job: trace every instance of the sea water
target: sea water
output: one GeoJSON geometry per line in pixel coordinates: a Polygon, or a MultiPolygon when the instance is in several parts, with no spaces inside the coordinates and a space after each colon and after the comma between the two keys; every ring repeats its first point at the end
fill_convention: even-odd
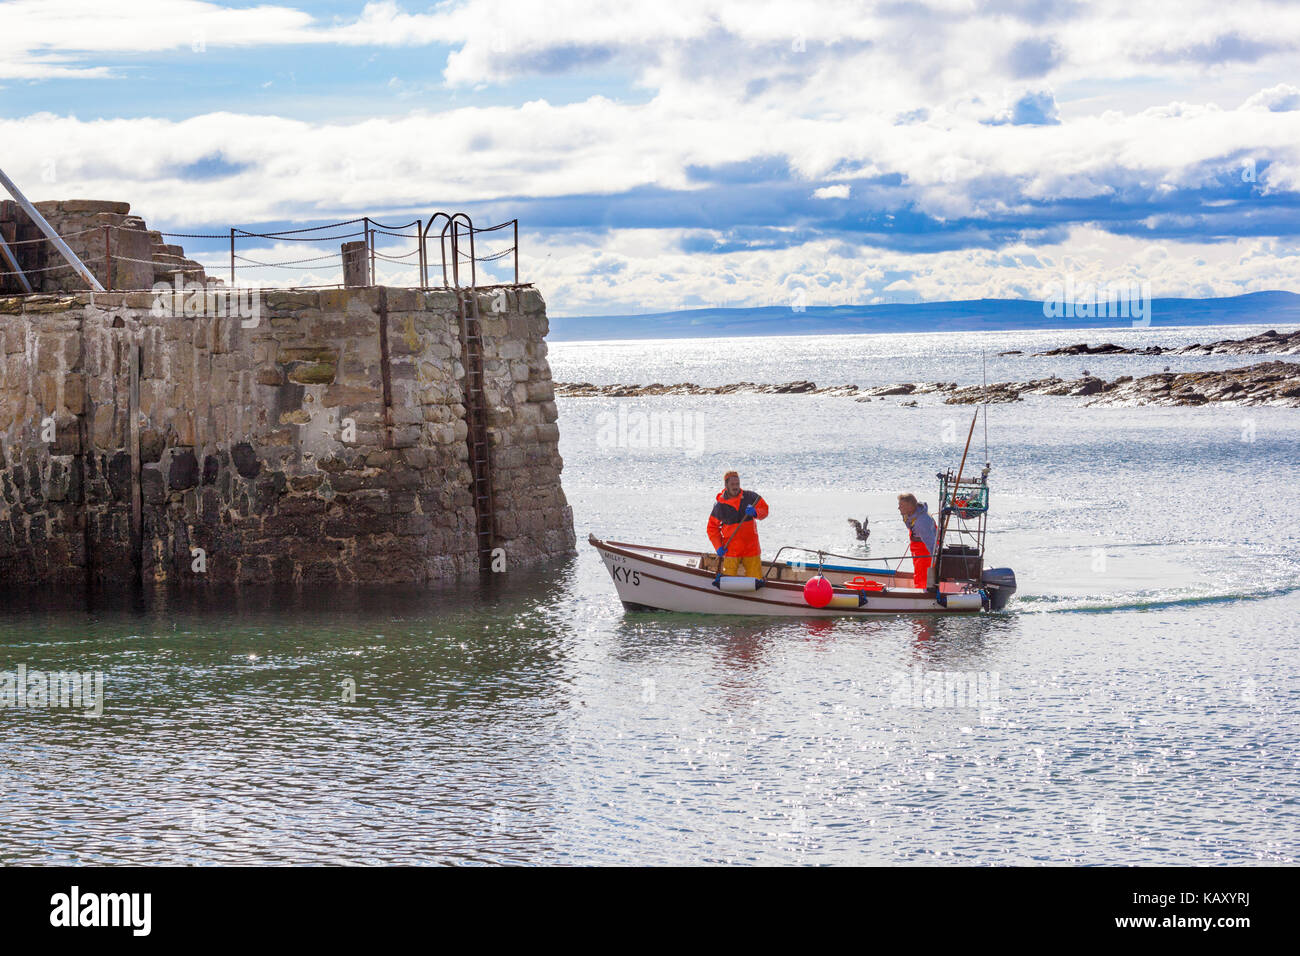
{"type": "MultiPolygon", "coordinates": [[[[705,523],[724,471],[734,467],[772,509],[759,528],[764,549],[819,548],[893,566],[907,547],[896,495],[910,491],[937,509],[937,471],[958,467],[975,408],[941,405],[941,395],[866,401],[815,395],[728,396],[559,400],[564,482],[579,539],[578,554],[547,567],[438,587],[180,594],[10,595],[0,616],[0,668],[103,673],[102,715],[55,707],[0,707],[0,860],[9,863],[410,863],[455,862],[617,863],[1189,864],[1294,862],[1300,851],[1300,560],[1292,527],[1300,480],[1300,412],[1276,407],[1087,408],[1083,399],[1042,397],[991,407],[974,429],[967,471],[990,464],[989,564],[1014,568],[1020,588],[1004,615],[801,620],[625,613],[587,536],[706,549],[705,523]],[[847,518],[869,519],[870,540],[858,542],[847,518]]],[[[1105,340],[1176,345],[1253,333],[1240,329],[1127,332],[906,335],[551,344],[556,380],[637,383],[813,380],[820,384],[982,380],[985,353],[991,382],[1076,373],[1075,364],[1101,376],[1251,364],[1255,356],[996,358],[993,352],[1105,340]]]]}

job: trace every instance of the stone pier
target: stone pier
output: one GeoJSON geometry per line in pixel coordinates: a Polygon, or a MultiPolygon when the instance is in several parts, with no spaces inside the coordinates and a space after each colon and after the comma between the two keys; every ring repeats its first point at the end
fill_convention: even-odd
{"type": "MultiPolygon", "coordinates": [[[[457,292],[374,287],[361,289],[245,292],[258,314],[221,314],[222,302],[154,292],[60,293],[0,298],[0,581],[10,585],[126,581],[138,574],[146,582],[424,583],[480,569],[466,440],[466,413],[457,292]]],[[[547,319],[542,296],[529,286],[476,290],[480,319],[494,506],[492,547],[504,571],[574,552],[573,517],[561,487],[557,416],[546,345],[547,319]]]]}

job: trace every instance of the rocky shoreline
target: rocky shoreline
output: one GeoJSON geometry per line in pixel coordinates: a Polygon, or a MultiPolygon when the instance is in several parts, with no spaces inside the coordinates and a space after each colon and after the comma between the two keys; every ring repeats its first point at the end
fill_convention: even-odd
{"type": "Polygon", "coordinates": [[[625,384],[595,385],[591,383],[555,382],[555,395],[562,397],[633,397],[677,395],[777,394],[818,394],[850,397],[918,394],[956,389],[955,383],[926,383],[866,388],[855,385],[844,385],[820,387],[813,382],[802,380],[777,384],[765,384],[742,382],[713,386],[703,386],[692,383],[635,385],[625,384]]]}
{"type": "MultiPolygon", "coordinates": [[[[1258,335],[1238,340],[1222,340],[1206,344],[1196,343],[1186,346],[1166,348],[1159,346],[1129,348],[1110,343],[1094,346],[1082,343],[1041,352],[1029,353],[1031,357],[1115,355],[1191,355],[1232,354],[1300,354],[1300,330],[1284,333],[1270,330],[1258,335]]],[[[996,353],[1000,356],[1026,355],[1019,349],[996,353]]]]}
{"type": "Polygon", "coordinates": [[[1054,377],[1034,380],[958,387],[955,383],[933,382],[867,387],[848,385],[818,387],[813,381],[799,381],[779,384],[735,383],[717,386],[702,386],[691,383],[635,385],[555,382],[556,397],[602,397],[613,398],[676,395],[776,394],[813,394],[851,397],[860,402],[897,397],[907,399],[901,404],[914,405],[916,396],[942,392],[944,405],[1020,402],[1025,395],[1092,397],[1086,405],[1128,405],[1195,406],[1207,404],[1300,406],[1300,363],[1274,361],[1221,371],[1165,372],[1139,377],[1124,376],[1108,381],[1090,375],[1071,380],[1054,377]]]}
{"type": "Polygon", "coordinates": [[[1081,397],[1094,396],[1086,405],[1129,405],[1194,406],[1208,404],[1300,406],[1300,363],[1272,361],[1234,369],[1217,371],[1163,372],[1140,377],[1124,376],[1108,381],[1090,375],[1070,381],[1056,378],[1019,383],[1002,383],[956,389],[945,400],[945,404],[970,404],[1020,401],[1027,394],[1081,397]]]}

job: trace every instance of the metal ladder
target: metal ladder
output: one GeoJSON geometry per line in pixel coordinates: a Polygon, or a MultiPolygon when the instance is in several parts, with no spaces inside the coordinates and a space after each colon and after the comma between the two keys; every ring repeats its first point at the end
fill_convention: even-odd
{"type": "Polygon", "coordinates": [[[470,488],[474,503],[480,571],[490,572],[494,539],[494,510],[491,467],[491,453],[487,424],[487,407],[484,385],[482,338],[477,298],[473,289],[458,291],[461,358],[465,373],[463,384],[465,400],[469,462],[471,477],[470,488]]]}

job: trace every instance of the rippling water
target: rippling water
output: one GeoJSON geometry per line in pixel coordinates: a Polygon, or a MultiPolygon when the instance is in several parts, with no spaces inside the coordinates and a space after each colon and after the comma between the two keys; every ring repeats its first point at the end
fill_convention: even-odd
{"type": "MultiPolygon", "coordinates": [[[[4,862],[353,863],[501,862],[1136,863],[1294,862],[1298,851],[1300,572],[1288,511],[1300,482],[1300,415],[1289,409],[1207,407],[1183,409],[1082,408],[1072,399],[1041,398],[990,410],[991,561],[1016,568],[1021,588],[1006,614],[975,618],[787,621],[624,613],[592,548],[544,570],[446,588],[199,595],[10,595],[0,616],[0,669],[103,671],[106,684],[102,717],[58,709],[0,709],[0,857],[4,862]],[[946,675],[984,681],[984,698],[948,707],[914,690],[946,675]]],[[[734,465],[773,509],[761,527],[764,546],[813,545],[885,559],[904,547],[893,498],[906,489],[934,502],[934,472],[959,458],[970,409],[814,396],[746,396],[560,401],[564,481],[582,543],[587,534],[699,547],[719,474],[734,465]],[[683,428],[648,448],[618,416],[627,424],[669,414],[683,428]],[[844,518],[871,516],[872,539],[860,546],[844,518]]],[[[708,381],[706,356],[730,355],[722,380],[869,382],[975,378],[970,355],[1001,350],[989,335],[892,338],[881,355],[859,341],[851,355],[824,339],[551,346],[557,380],[708,381]]],[[[1172,344],[1225,336],[1178,329],[1172,344]]],[[[984,461],[983,428],[977,428],[972,457],[984,461]]],[[[1197,359],[1155,357],[1180,369],[1197,359]]]]}

